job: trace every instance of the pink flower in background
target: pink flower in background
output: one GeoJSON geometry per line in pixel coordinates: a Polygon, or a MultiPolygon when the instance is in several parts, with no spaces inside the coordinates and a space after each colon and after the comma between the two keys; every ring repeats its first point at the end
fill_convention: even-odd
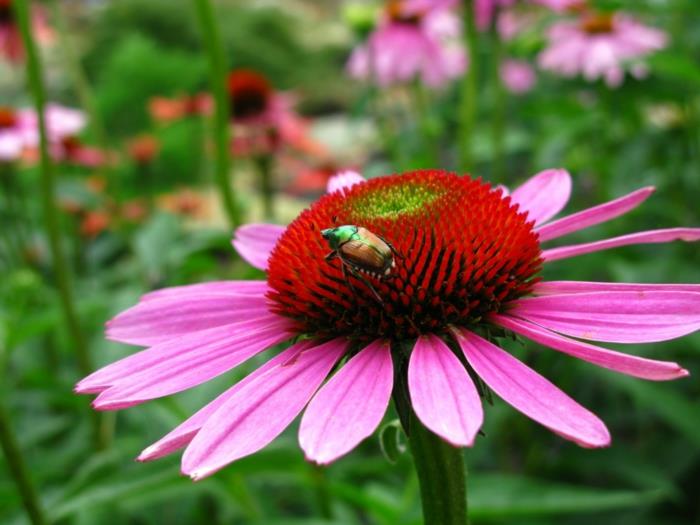
{"type": "Polygon", "coordinates": [[[551,26],[548,32],[548,44],[538,57],[538,62],[541,67],[566,77],[571,77],[581,74],[587,80],[591,81],[602,78],[609,87],[617,87],[623,82],[625,70],[629,70],[634,76],[640,77],[646,75],[646,68],[640,60],[649,54],[665,47],[667,40],[666,34],[660,30],[643,25],[624,15],[620,13],[614,15],[600,14],[584,14],[577,20],[572,21],[568,20],[557,22],[551,26]]]}
{"type": "Polygon", "coordinates": [[[500,69],[500,74],[501,80],[509,92],[516,94],[522,94],[531,90],[536,82],[536,75],[533,67],[528,62],[519,60],[509,59],[502,62],[500,69]]]}
{"type": "Polygon", "coordinates": [[[583,9],[585,5],[585,0],[529,0],[533,3],[538,4],[558,12],[562,12],[566,11],[571,10],[583,9]]]}
{"type": "MultiPolygon", "coordinates": [[[[24,50],[21,35],[15,17],[12,6],[12,0],[0,0],[0,55],[8,61],[12,63],[18,63],[22,61],[24,57],[24,50]]],[[[33,33],[38,43],[45,45],[52,43],[54,39],[54,35],[53,31],[47,23],[45,14],[41,8],[37,6],[32,6],[31,12],[33,33]]]]}
{"type": "Polygon", "coordinates": [[[184,95],[172,98],[164,97],[152,97],[148,102],[148,110],[153,120],[159,123],[168,123],[176,121],[189,116],[198,116],[211,114],[213,102],[208,93],[199,93],[194,95],[184,95]]]}
{"type": "Polygon", "coordinates": [[[270,153],[282,146],[287,146],[312,156],[326,156],[326,148],[310,137],[307,122],[294,111],[294,98],[288,94],[274,90],[268,80],[259,72],[247,69],[237,69],[230,73],[228,79],[228,89],[231,97],[232,119],[234,126],[233,153],[237,155],[244,156],[270,153]]]}
{"type": "MultiPolygon", "coordinates": [[[[0,159],[6,161],[15,160],[22,156],[29,150],[36,149],[39,144],[38,118],[36,112],[30,109],[15,109],[7,107],[0,107],[0,159]]],[[[46,124],[48,139],[52,149],[59,147],[64,140],[77,134],[84,128],[86,122],[84,114],[80,111],[55,104],[47,104],[46,109],[46,124]]]]}
{"type": "Polygon", "coordinates": [[[248,262],[267,273],[265,280],[212,282],[168,288],[146,294],[137,305],[118,315],[106,325],[109,340],[150,347],[98,370],[78,383],[76,392],[99,394],[92,405],[99,410],[121,409],[192,388],[226,372],[267,349],[286,341],[293,343],[141,453],[140,461],[154,460],[186,446],[181,471],[199,480],[237,459],[260,450],[278,436],[303,410],[298,440],[308,459],[324,465],[346,454],[377,428],[389,403],[395,377],[402,377],[414,411],[425,426],[455,446],[472,446],[483,419],[482,407],[473,374],[519,411],[563,437],[586,447],[607,447],[611,438],[603,422],[548,381],[483,335],[489,326],[499,327],[566,354],[621,373],[650,380],[670,380],[689,374],[676,363],[642,358],[601,347],[588,341],[630,344],[670,340],[700,329],[700,284],[644,284],[539,280],[540,265],[625,245],[700,240],[700,228],[679,228],[645,231],[592,242],[542,249],[541,244],[610,220],[633,210],[654,192],[650,186],[603,204],[553,220],[567,203],[572,187],[567,171],[556,169],[539,173],[510,194],[471,177],[427,170],[366,180],[357,173],[345,173],[329,182],[329,192],[286,227],[261,224],[244,226],[236,231],[233,245],[248,262]],[[329,248],[320,230],[345,224],[363,226],[392,244],[393,261],[386,274],[349,274],[341,259],[327,259],[329,248]]]}
{"type": "Polygon", "coordinates": [[[461,26],[459,18],[448,9],[453,2],[412,2],[390,1],[378,26],[369,36],[367,42],[356,48],[349,59],[347,70],[352,77],[369,81],[381,86],[386,86],[410,81],[417,78],[427,86],[438,88],[443,86],[451,80],[464,74],[467,67],[467,59],[461,40],[461,26]]]}
{"type": "Polygon", "coordinates": [[[482,31],[489,28],[497,10],[501,8],[511,7],[515,2],[515,0],[475,0],[474,5],[474,12],[476,27],[482,31]]]}

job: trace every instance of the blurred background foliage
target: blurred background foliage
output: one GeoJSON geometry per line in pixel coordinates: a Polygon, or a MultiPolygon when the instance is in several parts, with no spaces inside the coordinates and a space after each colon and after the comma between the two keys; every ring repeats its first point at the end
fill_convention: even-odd
{"type": "MultiPolygon", "coordinates": [[[[370,524],[387,525],[421,523],[418,487],[410,458],[400,453],[392,463],[383,454],[376,434],[350,455],[323,469],[304,462],[293,427],[266,449],[197,484],[179,475],[178,454],[148,465],[133,462],[139,452],[262,361],[264,356],[194,390],[106,416],[101,423],[109,447],[95,452],[90,433],[87,400],[71,393],[79,376],[70,340],[62,328],[36,197],[37,169],[23,165],[13,182],[26,210],[4,201],[1,230],[18,251],[5,265],[0,283],[0,388],[50,522],[61,524],[370,524]]],[[[133,350],[103,339],[102,323],[152,288],[215,279],[263,278],[235,255],[211,185],[207,119],[192,116],[163,126],[148,115],[149,98],[191,95],[207,89],[207,63],[191,2],[177,0],[70,1],[44,3],[50,21],[59,13],[68,29],[45,54],[51,99],[76,107],[82,103],[66,68],[65,37],[71,41],[94,97],[108,148],[118,152],[119,161],[97,168],[61,164],[59,186],[62,201],[75,203],[79,211],[63,213],[63,224],[80,315],[96,366],[107,364],[133,350]],[[147,133],[160,145],[146,169],[123,151],[132,137],[147,133]],[[116,213],[135,199],[154,199],[158,204],[134,221],[116,213]],[[95,227],[94,213],[106,215],[95,227]],[[109,192],[98,190],[107,178],[109,192]]],[[[484,434],[466,454],[472,523],[687,525],[700,522],[700,334],[675,341],[629,348],[632,353],[679,362],[692,373],[689,379],[663,384],[630,379],[532,345],[515,342],[508,349],[602,417],[614,435],[611,449],[588,451],[562,440],[497,400],[487,408],[484,434]]],[[[574,175],[574,195],[566,211],[575,211],[650,184],[658,191],[641,209],[611,223],[571,236],[578,243],[650,228],[700,225],[700,7],[695,0],[608,0],[597,3],[604,8],[624,8],[670,34],[669,47],[650,58],[651,75],[641,81],[628,77],[620,89],[538,73],[536,88],[525,95],[507,97],[503,141],[505,165],[499,175],[493,166],[492,119],[498,103],[491,77],[493,41],[480,36],[480,93],[472,173],[511,187],[542,168],[564,166],[574,175]]],[[[342,68],[357,38],[343,20],[340,1],[217,1],[216,8],[229,67],[248,67],[264,73],[276,89],[294,91],[298,108],[311,122],[311,133],[328,146],[332,154],[317,165],[299,167],[299,158],[280,159],[276,167],[276,220],[286,222],[320,193],[318,189],[294,186],[308,170],[355,167],[370,175],[418,168],[456,169],[457,85],[427,95],[438,156],[420,130],[406,93],[398,88],[380,100],[395,125],[391,151],[372,121],[374,89],[348,79],[342,68]]],[[[699,282],[700,254],[697,243],[624,248],[560,262],[547,268],[544,278],[653,282],[699,282]]],[[[249,221],[261,218],[254,160],[236,159],[237,196],[249,221]]],[[[22,69],[0,65],[1,104],[29,105],[22,69]]],[[[0,468],[0,524],[26,522],[13,480],[0,468]]],[[[513,44],[512,52],[531,59],[543,43],[533,36],[513,44]]],[[[93,144],[99,135],[91,125],[80,138],[93,144]]]]}

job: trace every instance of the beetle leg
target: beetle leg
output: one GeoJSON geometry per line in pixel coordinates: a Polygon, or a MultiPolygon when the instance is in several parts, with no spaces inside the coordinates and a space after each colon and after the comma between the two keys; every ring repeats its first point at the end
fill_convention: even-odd
{"type": "Polygon", "coordinates": [[[363,282],[371,291],[377,300],[382,306],[384,305],[383,301],[375,289],[370,282],[366,279],[353,268],[348,265],[348,269],[352,275],[363,282]]]}
{"type": "Polygon", "coordinates": [[[325,260],[327,261],[330,261],[337,257],[337,251],[336,252],[335,250],[330,252],[325,256],[325,260]]]}

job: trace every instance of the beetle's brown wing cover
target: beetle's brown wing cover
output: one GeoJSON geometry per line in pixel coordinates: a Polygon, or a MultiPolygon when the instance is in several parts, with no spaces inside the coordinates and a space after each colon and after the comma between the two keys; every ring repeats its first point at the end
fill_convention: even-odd
{"type": "Polygon", "coordinates": [[[371,272],[380,273],[384,272],[386,260],[373,248],[361,240],[352,240],[345,243],[340,247],[340,251],[342,258],[357,268],[364,269],[371,272]]]}

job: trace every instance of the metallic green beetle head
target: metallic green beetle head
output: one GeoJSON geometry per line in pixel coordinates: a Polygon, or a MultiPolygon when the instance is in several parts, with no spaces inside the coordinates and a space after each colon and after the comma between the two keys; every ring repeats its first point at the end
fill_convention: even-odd
{"type": "Polygon", "coordinates": [[[328,243],[331,249],[336,250],[344,243],[352,239],[354,235],[356,235],[358,231],[358,227],[354,225],[345,225],[337,227],[325,229],[321,230],[321,235],[328,243]]]}

